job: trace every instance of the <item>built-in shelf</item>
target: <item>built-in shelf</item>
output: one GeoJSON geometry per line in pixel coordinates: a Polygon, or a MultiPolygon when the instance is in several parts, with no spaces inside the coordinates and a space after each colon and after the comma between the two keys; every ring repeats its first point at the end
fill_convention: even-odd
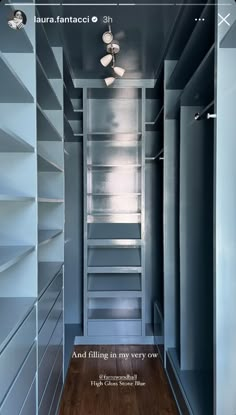
{"type": "Polygon", "coordinates": [[[117,291],[111,290],[113,291],[101,291],[98,290],[94,291],[88,291],[88,297],[93,298],[122,298],[140,298],[142,297],[142,293],[140,289],[140,291],[129,290],[131,291],[125,291],[121,290],[117,291]]]}
{"type": "Polygon", "coordinates": [[[59,166],[53,162],[49,160],[44,156],[42,156],[38,151],[38,171],[41,172],[63,172],[63,169],[59,166]]]}
{"type": "Polygon", "coordinates": [[[64,201],[64,199],[51,198],[47,197],[38,197],[38,202],[41,203],[63,203],[64,201]]]}
{"type": "Polygon", "coordinates": [[[38,296],[40,297],[47,288],[53,279],[63,266],[63,262],[39,262],[38,267],[38,296]]]}
{"type": "Polygon", "coordinates": [[[37,32],[36,30],[37,38],[37,54],[40,61],[41,62],[43,62],[43,67],[48,79],[60,79],[61,77],[61,73],[58,66],[57,62],[51,47],[43,24],[37,24],[36,26],[37,32]]]}
{"type": "Polygon", "coordinates": [[[33,103],[34,99],[29,91],[20,78],[11,66],[4,55],[0,51],[0,62],[1,84],[0,103],[33,103]]]}
{"type": "Polygon", "coordinates": [[[90,131],[89,133],[88,131],[88,136],[92,136],[95,135],[100,136],[102,135],[107,136],[105,135],[114,136],[112,135],[118,136],[122,136],[126,135],[128,136],[133,135],[137,135],[141,136],[142,134],[142,132],[135,131],[127,132],[119,132],[115,133],[109,132],[96,132],[96,131],[94,132],[90,131]]]}
{"type": "Polygon", "coordinates": [[[11,131],[7,129],[0,128],[0,152],[34,152],[34,147],[29,144],[24,140],[11,131]]]}
{"type": "Polygon", "coordinates": [[[28,196],[16,194],[1,194],[0,192],[0,202],[28,202],[35,201],[35,197],[28,196]]]}
{"type": "Polygon", "coordinates": [[[2,272],[14,265],[29,254],[34,251],[35,248],[32,246],[0,246],[0,272],[2,272]]]}
{"type": "Polygon", "coordinates": [[[58,236],[64,231],[61,230],[39,230],[38,233],[38,243],[39,245],[43,245],[48,243],[58,236]]]}
{"type": "Polygon", "coordinates": [[[46,114],[41,108],[39,104],[37,104],[37,127],[38,131],[37,138],[38,141],[62,141],[62,138],[60,134],[54,126],[46,114]]]}
{"type": "Polygon", "coordinates": [[[87,164],[87,167],[91,169],[95,169],[100,168],[102,169],[111,168],[109,169],[116,168],[128,169],[133,168],[140,168],[143,166],[140,164],[106,164],[87,164]]]}
{"type": "Polygon", "coordinates": [[[0,297],[0,328],[1,326],[0,335],[0,353],[17,330],[22,322],[27,316],[32,309],[37,298],[27,297],[0,297]]]}
{"type": "Polygon", "coordinates": [[[160,118],[163,113],[164,109],[164,105],[163,104],[157,115],[155,119],[153,120],[155,121],[146,121],[145,124],[148,125],[156,125],[160,118]]]}
{"type": "Polygon", "coordinates": [[[128,246],[131,247],[142,246],[143,243],[141,239],[95,239],[88,239],[88,246],[91,247],[116,247],[124,247],[128,246]]]}
{"type": "Polygon", "coordinates": [[[140,320],[141,318],[141,309],[114,309],[116,308],[110,309],[102,309],[96,308],[98,309],[88,309],[88,319],[91,320],[115,320],[119,319],[124,320],[140,320]]]}
{"type": "Polygon", "coordinates": [[[98,266],[100,267],[88,267],[88,273],[100,273],[104,274],[109,273],[128,273],[141,273],[142,271],[142,267],[117,266],[115,267],[104,267],[98,266]]]}
{"type": "Polygon", "coordinates": [[[113,213],[94,213],[92,214],[88,213],[87,216],[87,222],[90,223],[140,223],[141,219],[141,213],[119,213],[115,212],[113,213]]]}
{"type": "Polygon", "coordinates": [[[141,196],[141,193],[137,192],[138,193],[129,192],[131,193],[97,193],[93,192],[95,193],[87,193],[87,196],[93,196],[110,197],[115,196],[126,197],[124,198],[128,197],[141,196]]]}
{"type": "Polygon", "coordinates": [[[62,108],[60,103],[57,97],[51,84],[48,79],[46,74],[38,58],[37,59],[37,86],[38,84],[37,94],[38,102],[40,106],[43,110],[61,110],[62,108]]]}

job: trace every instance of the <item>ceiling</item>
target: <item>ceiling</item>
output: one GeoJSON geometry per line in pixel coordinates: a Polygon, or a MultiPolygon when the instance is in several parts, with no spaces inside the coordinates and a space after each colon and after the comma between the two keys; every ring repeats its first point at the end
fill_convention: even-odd
{"type": "MultiPolygon", "coordinates": [[[[63,23],[59,25],[61,36],[68,62],[69,62],[73,79],[101,79],[112,74],[111,68],[104,68],[100,63],[100,58],[106,54],[106,49],[102,39],[102,33],[108,29],[108,24],[103,22],[103,16],[109,16],[112,20],[112,29],[115,39],[119,40],[121,50],[117,57],[117,65],[126,69],[124,79],[153,79],[161,64],[176,17],[180,29],[175,36],[175,41],[172,45],[171,56],[167,55],[168,59],[178,59],[183,40],[179,41],[178,37],[180,32],[186,43],[191,32],[196,23],[195,18],[199,17],[206,2],[214,2],[214,0],[195,0],[193,5],[198,7],[184,7],[191,6],[192,0],[181,0],[182,6],[176,6],[176,0],[136,0],[136,5],[127,5],[128,0],[120,0],[124,2],[111,7],[110,3],[118,0],[101,0],[103,5],[97,0],[68,0],[66,5],[52,8],[53,15],[64,17],[89,17],[90,23],[63,23]],[[95,15],[99,20],[95,23],[90,20],[95,15]],[[181,17],[179,13],[181,8],[181,17]]],[[[55,26],[48,24],[46,29],[49,33],[52,43],[57,43],[55,26]]],[[[48,7],[46,7],[43,14],[49,16],[48,7]]],[[[52,2],[47,0],[49,4],[52,2]]]]}
{"type": "Polygon", "coordinates": [[[112,18],[112,30],[115,39],[119,40],[121,50],[117,58],[117,65],[126,69],[124,78],[129,79],[149,79],[153,78],[163,54],[163,52],[175,18],[179,9],[177,6],[107,6],[79,6],[72,5],[63,7],[59,14],[65,17],[90,17],[90,23],[81,24],[73,23],[65,23],[60,25],[63,35],[63,40],[68,60],[72,70],[72,75],[74,79],[101,79],[112,74],[111,68],[104,68],[100,63],[100,58],[106,54],[106,49],[102,39],[102,33],[108,29],[108,24],[103,23],[103,17],[108,16],[112,18]],[[91,21],[92,16],[98,16],[98,23],[92,23],[91,21]]]}

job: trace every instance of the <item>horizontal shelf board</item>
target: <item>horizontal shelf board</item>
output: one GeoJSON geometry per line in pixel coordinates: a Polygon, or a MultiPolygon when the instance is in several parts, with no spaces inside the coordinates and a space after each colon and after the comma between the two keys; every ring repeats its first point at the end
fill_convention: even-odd
{"type": "Polygon", "coordinates": [[[38,99],[38,102],[40,106],[43,110],[61,110],[62,108],[60,103],[54,91],[52,86],[49,81],[47,76],[38,58],[37,59],[37,79],[38,91],[37,95],[38,99]]]}
{"type": "Polygon", "coordinates": [[[35,247],[31,246],[0,246],[0,272],[2,272],[14,265],[29,254],[34,251],[35,247]]]}
{"type": "Polygon", "coordinates": [[[132,213],[122,214],[113,213],[109,214],[88,214],[87,217],[87,223],[141,223],[141,214],[132,213]]]}
{"type": "Polygon", "coordinates": [[[105,273],[141,273],[142,271],[142,267],[130,267],[126,266],[108,267],[104,267],[100,266],[102,267],[87,267],[87,272],[90,273],[99,273],[99,274],[103,273],[107,274],[105,273]]]}
{"type": "Polygon", "coordinates": [[[143,244],[142,240],[136,239],[138,240],[132,239],[88,239],[87,242],[88,246],[93,247],[101,247],[106,246],[111,248],[112,247],[116,248],[117,247],[122,247],[128,246],[133,247],[142,246],[143,244]]]}
{"type": "Polygon", "coordinates": [[[61,136],[48,117],[40,107],[38,103],[37,106],[37,127],[38,131],[37,138],[38,141],[62,141],[62,137],[61,136]]]}
{"type": "Polygon", "coordinates": [[[158,121],[160,117],[163,112],[164,108],[164,106],[163,104],[155,119],[153,120],[155,121],[146,121],[145,124],[148,125],[155,125],[158,121]]]}
{"type": "Polygon", "coordinates": [[[6,345],[20,325],[24,320],[32,309],[37,298],[27,297],[0,297],[0,328],[1,326],[0,335],[0,353],[6,345]]]}
{"type": "Polygon", "coordinates": [[[38,267],[38,296],[41,296],[46,289],[49,285],[50,283],[63,266],[63,262],[39,262],[38,267]]]}
{"type": "Polygon", "coordinates": [[[38,200],[39,203],[63,203],[64,201],[64,199],[49,198],[47,197],[39,197],[38,200]]]}
{"type": "Polygon", "coordinates": [[[98,309],[89,309],[88,312],[88,319],[91,320],[105,320],[103,321],[112,320],[140,320],[141,318],[141,309],[100,309],[96,308],[98,309]]]}
{"type": "Polygon", "coordinates": [[[110,132],[92,132],[90,131],[86,134],[89,136],[94,135],[98,135],[98,136],[102,135],[106,136],[107,135],[111,136],[112,135],[117,135],[115,136],[122,135],[142,135],[142,132],[137,131],[123,132],[114,132],[116,133],[110,132]]]}
{"type": "Polygon", "coordinates": [[[0,51],[0,64],[1,82],[1,86],[0,103],[33,103],[34,99],[33,97],[14,70],[8,62],[4,55],[0,51]]]}
{"type": "Polygon", "coordinates": [[[142,296],[142,292],[140,291],[131,291],[133,290],[127,291],[116,291],[112,290],[114,291],[87,291],[87,296],[93,298],[107,298],[116,297],[121,298],[119,297],[128,298],[134,297],[141,298],[142,296]]]}
{"type": "Polygon", "coordinates": [[[141,196],[141,193],[87,193],[87,196],[95,196],[108,197],[117,196],[126,197],[141,196]]]}
{"type": "Polygon", "coordinates": [[[61,234],[62,234],[63,231],[61,230],[39,230],[38,233],[38,243],[39,245],[43,245],[50,242],[52,240],[61,234]]]}
{"type": "Polygon", "coordinates": [[[37,52],[40,61],[43,62],[43,67],[46,74],[49,79],[61,79],[62,76],[57,63],[55,56],[49,43],[49,41],[43,24],[37,24],[36,27],[37,52]]]}
{"type": "Polygon", "coordinates": [[[39,152],[38,154],[38,171],[41,172],[63,172],[63,169],[53,162],[49,160],[44,156],[42,156],[39,152]]]}
{"type": "Polygon", "coordinates": [[[110,168],[110,169],[114,168],[125,169],[136,168],[140,168],[143,166],[140,164],[116,164],[112,165],[106,164],[87,164],[87,167],[90,169],[95,169],[99,168],[103,169],[110,168]]]}
{"type": "Polygon", "coordinates": [[[21,138],[19,137],[14,133],[9,130],[4,129],[0,127],[0,152],[18,152],[25,153],[23,152],[29,153],[34,152],[34,147],[29,144],[21,138]]]}
{"type": "Polygon", "coordinates": [[[172,74],[167,84],[167,89],[183,89],[186,84],[207,52],[212,45],[214,41],[214,20],[215,16],[212,8],[207,4],[203,10],[201,17],[205,19],[204,24],[200,21],[197,22],[193,31],[172,74]],[[191,52],[194,51],[194,54],[191,52]],[[191,59],[188,58],[191,56],[191,59]]]}
{"type": "Polygon", "coordinates": [[[22,195],[14,194],[0,194],[0,202],[26,202],[35,201],[35,197],[26,196],[22,195]]]}

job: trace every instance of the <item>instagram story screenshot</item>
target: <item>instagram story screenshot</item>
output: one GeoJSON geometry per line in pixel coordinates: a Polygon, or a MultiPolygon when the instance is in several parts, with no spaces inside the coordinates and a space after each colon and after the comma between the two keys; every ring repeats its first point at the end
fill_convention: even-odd
{"type": "Polygon", "coordinates": [[[236,35],[236,0],[0,0],[0,415],[236,415],[236,35]]]}

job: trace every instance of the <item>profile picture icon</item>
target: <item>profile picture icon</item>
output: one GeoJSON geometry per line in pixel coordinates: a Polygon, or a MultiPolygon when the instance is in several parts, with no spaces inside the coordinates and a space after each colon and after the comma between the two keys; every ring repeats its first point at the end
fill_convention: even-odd
{"type": "Polygon", "coordinates": [[[27,22],[27,18],[24,12],[20,10],[16,10],[15,9],[14,14],[10,20],[8,20],[8,24],[11,29],[18,30],[22,29],[25,26],[27,22]]]}

